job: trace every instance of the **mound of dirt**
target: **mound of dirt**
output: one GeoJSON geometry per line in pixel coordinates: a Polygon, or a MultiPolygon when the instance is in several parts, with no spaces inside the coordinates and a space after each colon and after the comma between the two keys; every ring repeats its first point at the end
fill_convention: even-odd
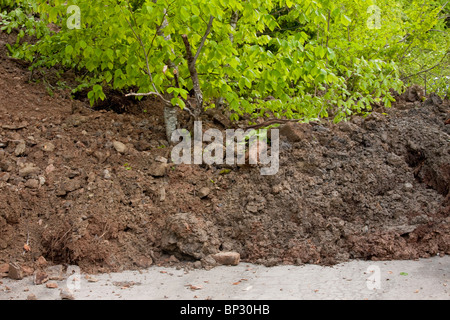
{"type": "Polygon", "coordinates": [[[40,256],[56,264],[76,264],[88,272],[144,268],[152,264],[173,263],[190,266],[199,260],[206,268],[215,264],[210,256],[221,251],[240,252],[241,260],[269,265],[284,264],[333,264],[351,259],[410,259],[450,253],[450,201],[449,194],[450,172],[450,126],[444,124],[450,118],[450,103],[431,97],[423,103],[420,96],[409,95],[407,100],[400,97],[392,109],[335,125],[326,122],[313,126],[306,124],[286,124],[281,127],[280,171],[274,176],[261,176],[259,167],[232,167],[225,175],[221,167],[201,165],[175,165],[169,162],[171,149],[165,141],[161,107],[151,99],[144,100],[138,108],[149,112],[125,113],[88,109],[84,102],[70,100],[64,91],[58,91],[50,98],[44,84],[28,83],[29,72],[5,55],[4,44],[7,40],[3,34],[0,38],[0,214],[0,264],[12,261],[35,268],[40,256]]]}

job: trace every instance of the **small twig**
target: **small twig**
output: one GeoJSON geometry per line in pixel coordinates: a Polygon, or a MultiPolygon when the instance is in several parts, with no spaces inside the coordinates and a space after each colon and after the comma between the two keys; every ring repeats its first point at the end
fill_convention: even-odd
{"type": "MultiPolygon", "coordinates": [[[[154,90],[155,90],[155,92],[159,93],[153,80],[153,77],[151,72],[150,69],[147,51],[146,52],[145,46],[141,38],[137,32],[134,29],[130,21],[125,17],[125,19],[130,27],[134,35],[139,42],[141,47],[143,51],[146,64],[146,70],[149,77],[154,90]]],[[[136,21],[132,11],[130,11],[131,14],[136,24],[136,21]]],[[[165,102],[167,101],[164,98],[165,102]]]]}
{"type": "Polygon", "coordinates": [[[411,75],[403,77],[399,80],[403,80],[402,81],[407,79],[421,74],[430,71],[435,68],[438,67],[450,52],[450,51],[447,51],[439,62],[435,65],[427,69],[423,70],[411,75]]]}
{"type": "Polygon", "coordinates": [[[169,105],[170,104],[171,106],[171,102],[165,99],[159,92],[155,92],[139,93],[134,93],[132,92],[127,94],[126,93],[125,97],[132,96],[144,96],[155,95],[159,97],[165,104],[169,105]]]}
{"type": "Polygon", "coordinates": [[[211,15],[208,23],[207,28],[204,35],[203,36],[200,44],[194,57],[194,59],[193,63],[195,64],[201,51],[208,36],[211,30],[212,24],[214,19],[213,15],[212,17],[211,15]]]}

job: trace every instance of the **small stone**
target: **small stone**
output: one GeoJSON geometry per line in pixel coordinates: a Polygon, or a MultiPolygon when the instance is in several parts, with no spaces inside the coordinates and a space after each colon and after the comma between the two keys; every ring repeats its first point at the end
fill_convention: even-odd
{"type": "Polygon", "coordinates": [[[55,168],[53,164],[49,164],[46,168],[45,170],[46,174],[49,174],[55,170],[55,168]]]}
{"type": "Polygon", "coordinates": [[[26,266],[22,266],[21,268],[23,273],[25,276],[29,276],[33,274],[34,270],[33,268],[26,266]]]}
{"type": "Polygon", "coordinates": [[[39,176],[38,179],[39,179],[39,183],[40,185],[44,185],[46,181],[44,177],[43,176],[39,176]]]}
{"type": "Polygon", "coordinates": [[[164,187],[163,186],[160,190],[160,200],[161,202],[165,201],[166,197],[166,191],[164,187]]]}
{"type": "Polygon", "coordinates": [[[32,189],[36,189],[38,188],[40,183],[39,182],[37,179],[30,179],[25,183],[25,187],[31,188],[32,189]]]}
{"type": "Polygon", "coordinates": [[[194,268],[196,269],[200,269],[202,268],[202,264],[201,261],[195,261],[193,265],[194,268]]]}
{"type": "Polygon", "coordinates": [[[134,147],[139,151],[146,151],[151,149],[152,147],[152,145],[148,142],[143,140],[137,141],[139,142],[134,143],[134,147]]]}
{"type": "Polygon", "coordinates": [[[386,161],[387,159],[387,163],[396,167],[397,167],[401,166],[404,162],[404,160],[399,156],[393,153],[389,153],[387,156],[386,161]]]}
{"type": "Polygon", "coordinates": [[[75,298],[70,290],[66,288],[60,290],[60,296],[62,300],[75,300],[75,298]]]}
{"type": "Polygon", "coordinates": [[[273,194],[277,194],[281,192],[283,190],[283,186],[280,184],[276,185],[272,187],[272,192],[273,194]]]}
{"type": "Polygon", "coordinates": [[[411,191],[413,189],[413,185],[410,183],[405,183],[404,185],[404,189],[407,191],[411,191]]]}
{"type": "Polygon", "coordinates": [[[122,154],[126,152],[127,150],[127,146],[121,142],[117,141],[113,141],[113,146],[116,150],[118,152],[122,154]]]}
{"type": "Polygon", "coordinates": [[[42,151],[49,152],[53,152],[55,149],[55,145],[49,142],[48,143],[44,143],[41,148],[42,151]]]}
{"type": "Polygon", "coordinates": [[[253,204],[248,204],[250,205],[246,205],[248,206],[246,207],[248,211],[252,213],[256,213],[258,212],[258,208],[257,206],[253,204]]]}
{"type": "Polygon", "coordinates": [[[71,192],[81,188],[81,180],[79,179],[68,179],[62,186],[64,191],[67,192],[71,192]]]}
{"type": "Polygon", "coordinates": [[[8,276],[12,279],[16,280],[20,280],[23,278],[23,274],[22,270],[18,264],[14,263],[10,263],[9,265],[8,276]]]}
{"type": "Polygon", "coordinates": [[[308,140],[311,135],[311,125],[305,123],[299,124],[301,123],[286,123],[280,127],[279,132],[280,136],[285,137],[287,141],[291,142],[295,142],[308,140]]]}
{"type": "Polygon", "coordinates": [[[212,255],[212,256],[216,261],[218,264],[225,265],[231,265],[235,266],[239,264],[240,260],[240,254],[236,252],[221,252],[217,253],[212,255]]]}
{"type": "Polygon", "coordinates": [[[43,271],[36,271],[36,272],[34,276],[34,283],[35,285],[39,285],[44,283],[48,281],[49,279],[47,274],[43,271]]]}
{"type": "Polygon", "coordinates": [[[167,158],[160,156],[158,156],[154,159],[157,161],[163,163],[167,163],[168,161],[168,159],[167,158]]]}
{"type": "Polygon", "coordinates": [[[26,145],[24,140],[20,140],[19,144],[16,147],[14,153],[17,156],[21,156],[25,154],[26,149],[26,145]]]}
{"type": "Polygon", "coordinates": [[[23,168],[19,170],[19,174],[21,177],[25,177],[29,175],[36,174],[41,170],[32,163],[26,163],[24,167],[25,168],[23,168]]]}
{"type": "Polygon", "coordinates": [[[217,266],[218,263],[217,262],[211,255],[208,255],[201,259],[202,266],[206,269],[209,269],[214,267],[217,266]]]}
{"type": "Polygon", "coordinates": [[[208,196],[211,190],[207,187],[203,187],[198,191],[198,195],[200,198],[204,198],[208,196]]]}
{"type": "Polygon", "coordinates": [[[27,296],[27,300],[37,300],[37,298],[35,294],[30,294],[27,296]]]}
{"type": "Polygon", "coordinates": [[[88,282],[94,283],[99,281],[98,279],[92,276],[88,276],[87,279],[88,282]]]}
{"type": "Polygon", "coordinates": [[[63,266],[61,265],[54,265],[56,266],[51,266],[46,268],[45,271],[47,273],[49,280],[56,280],[58,281],[63,279],[64,278],[63,273],[63,266]]]}
{"type": "Polygon", "coordinates": [[[47,265],[47,263],[46,259],[42,256],[40,256],[37,260],[36,262],[38,266],[42,266],[40,267],[47,265]]]}
{"type": "Polygon", "coordinates": [[[93,153],[94,156],[98,161],[100,163],[106,162],[105,161],[108,156],[104,153],[98,150],[93,153]]]}
{"type": "Polygon", "coordinates": [[[156,163],[152,163],[148,169],[150,174],[151,175],[155,177],[161,177],[165,175],[167,165],[163,163],[155,162],[156,163]]]}
{"type": "Polygon", "coordinates": [[[46,284],[46,287],[51,289],[55,289],[58,288],[58,284],[55,282],[50,282],[46,284]]]}
{"type": "Polygon", "coordinates": [[[10,174],[7,172],[0,172],[0,181],[7,182],[8,182],[8,181],[10,178],[10,174]]]}
{"type": "Polygon", "coordinates": [[[153,263],[153,262],[152,258],[148,257],[142,257],[134,263],[140,268],[146,268],[150,267],[153,263]]]}
{"type": "Polygon", "coordinates": [[[111,175],[108,169],[104,169],[106,170],[103,170],[103,178],[108,180],[111,179],[111,175]]]}

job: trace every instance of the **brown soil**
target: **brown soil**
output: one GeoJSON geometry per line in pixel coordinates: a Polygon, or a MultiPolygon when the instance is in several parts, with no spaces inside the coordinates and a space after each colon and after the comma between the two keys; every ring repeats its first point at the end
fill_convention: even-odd
{"type": "Polygon", "coordinates": [[[293,124],[282,125],[280,148],[280,170],[275,176],[261,176],[258,167],[231,167],[229,174],[221,174],[222,167],[170,164],[161,178],[157,172],[161,165],[155,158],[159,156],[170,158],[170,148],[165,140],[161,108],[154,100],[149,99],[137,104],[121,98],[112,98],[102,106],[116,111],[91,110],[85,101],[71,100],[65,90],[55,90],[52,98],[42,83],[29,82],[30,72],[18,62],[8,58],[4,44],[12,39],[0,33],[0,263],[13,261],[35,268],[40,255],[54,263],[76,264],[86,271],[93,272],[143,268],[153,264],[173,263],[190,266],[200,259],[204,266],[211,266],[210,254],[222,251],[238,251],[243,260],[267,265],[286,264],[333,264],[351,259],[412,259],[450,253],[450,200],[449,193],[450,171],[450,126],[444,123],[450,116],[450,102],[431,97],[424,102],[404,94],[391,109],[374,113],[367,118],[355,117],[352,121],[336,125],[325,122],[316,126],[293,124]],[[113,141],[120,141],[128,147],[125,153],[116,152],[113,141]],[[211,192],[205,197],[199,197],[199,190],[206,187],[211,192]],[[27,242],[31,250],[23,250],[27,242]]]}

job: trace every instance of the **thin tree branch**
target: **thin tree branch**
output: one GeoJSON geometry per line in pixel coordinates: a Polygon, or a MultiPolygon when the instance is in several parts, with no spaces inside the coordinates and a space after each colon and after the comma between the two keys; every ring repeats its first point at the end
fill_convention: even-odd
{"type": "Polygon", "coordinates": [[[211,30],[212,24],[214,19],[213,15],[212,17],[211,15],[208,23],[207,28],[204,35],[203,36],[200,44],[194,57],[193,63],[195,64],[201,51],[208,36],[211,30]]]}
{"type": "Polygon", "coordinates": [[[160,94],[159,93],[153,80],[152,74],[150,70],[147,52],[145,48],[145,46],[141,38],[134,29],[132,25],[129,20],[125,17],[125,19],[129,25],[134,35],[139,42],[141,47],[143,51],[146,64],[146,71],[150,79],[152,85],[156,93],[160,94]]]}
{"type": "Polygon", "coordinates": [[[411,75],[405,76],[407,77],[403,77],[399,80],[403,80],[402,81],[407,79],[421,74],[430,71],[435,68],[438,67],[450,52],[450,51],[447,51],[439,62],[435,65],[427,69],[423,70],[411,75]]]}

